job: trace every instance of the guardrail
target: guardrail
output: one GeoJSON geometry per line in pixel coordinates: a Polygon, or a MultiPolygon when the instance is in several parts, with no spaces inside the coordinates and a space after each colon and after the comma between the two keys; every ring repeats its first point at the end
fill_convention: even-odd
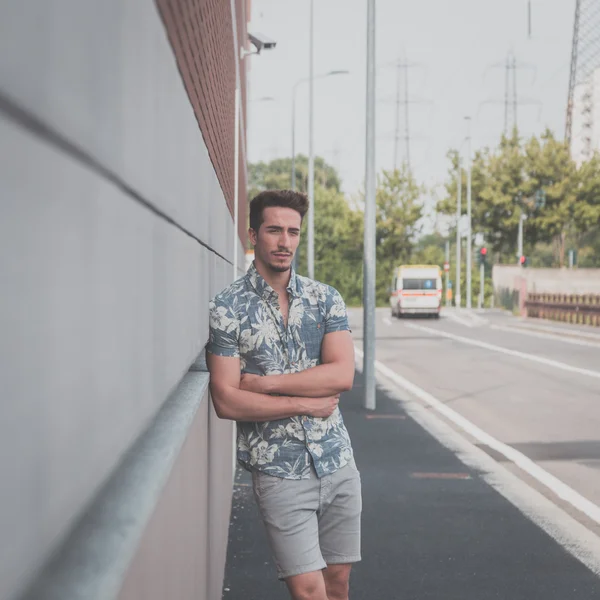
{"type": "Polygon", "coordinates": [[[548,319],[577,324],[600,326],[600,295],[594,294],[563,294],[529,293],[525,304],[528,317],[548,319]]]}

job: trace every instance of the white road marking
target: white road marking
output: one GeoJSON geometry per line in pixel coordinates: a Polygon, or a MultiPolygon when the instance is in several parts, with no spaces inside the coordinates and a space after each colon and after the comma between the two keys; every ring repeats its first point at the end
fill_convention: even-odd
{"type": "Polygon", "coordinates": [[[470,322],[465,319],[462,318],[452,311],[446,312],[442,311],[442,316],[444,316],[458,323],[467,327],[472,328],[474,325],[470,322]]]}
{"type": "Polygon", "coordinates": [[[469,311],[469,316],[475,321],[481,324],[486,324],[490,321],[486,318],[485,318],[475,311],[469,311]]]}
{"type": "Polygon", "coordinates": [[[533,330],[520,327],[505,326],[491,325],[490,328],[494,330],[504,331],[514,333],[540,338],[544,338],[582,346],[594,347],[600,349],[600,336],[597,343],[594,342],[572,338],[564,335],[560,336],[555,334],[547,333],[543,331],[533,331],[533,330]]]}
{"type": "Polygon", "coordinates": [[[596,333],[578,330],[565,327],[564,328],[558,327],[546,326],[539,323],[532,319],[519,319],[519,322],[524,324],[523,329],[527,327],[533,328],[537,330],[555,333],[559,333],[563,335],[573,335],[593,339],[600,342],[600,333],[596,333]]]}
{"type": "MultiPolygon", "coordinates": [[[[439,441],[456,454],[463,463],[480,472],[483,479],[595,573],[600,575],[600,538],[594,534],[559,507],[513,474],[425,408],[417,403],[398,397],[408,414],[439,441]]],[[[396,387],[408,392],[441,414],[479,442],[500,453],[563,500],[600,525],[600,508],[518,451],[494,438],[426,391],[401,376],[379,361],[375,361],[375,369],[384,379],[393,383],[396,387]]],[[[362,358],[364,353],[355,345],[356,356],[362,358]]],[[[357,360],[357,368],[362,369],[362,363],[357,360]]]]}
{"type": "Polygon", "coordinates": [[[457,335],[440,330],[413,324],[405,323],[405,327],[426,332],[435,335],[444,337],[475,346],[523,359],[553,367],[559,369],[595,378],[600,379],[600,372],[573,366],[565,363],[535,355],[514,350],[457,335]]]}
{"type": "Polygon", "coordinates": [[[385,317],[382,320],[384,324],[391,326],[392,324],[392,322],[389,318],[385,317]]]}

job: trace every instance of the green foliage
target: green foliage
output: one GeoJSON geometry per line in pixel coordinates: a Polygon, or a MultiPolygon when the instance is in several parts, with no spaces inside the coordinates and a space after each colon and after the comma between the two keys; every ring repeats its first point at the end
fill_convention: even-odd
{"type": "MultiPolygon", "coordinates": [[[[259,192],[269,189],[291,189],[292,158],[279,158],[268,163],[262,162],[250,164],[248,168],[248,180],[249,191],[248,196],[250,200],[259,192]]],[[[315,179],[315,185],[340,192],[341,184],[339,177],[335,169],[331,166],[321,157],[315,157],[314,165],[315,179]]],[[[306,193],[308,186],[308,158],[304,155],[298,155],[295,160],[296,182],[296,190],[306,193]]]]}
{"type": "MultiPolygon", "coordinates": [[[[341,192],[339,178],[335,170],[318,156],[315,160],[315,278],[336,287],[340,292],[348,305],[360,305],[362,301],[362,286],[364,215],[361,208],[351,205],[341,192]]],[[[379,304],[388,304],[388,288],[393,268],[401,263],[410,262],[419,231],[418,223],[422,215],[422,206],[419,200],[422,191],[407,168],[394,171],[383,171],[379,179],[376,196],[377,210],[377,300],[379,304]]],[[[290,159],[278,159],[268,163],[260,163],[249,166],[251,192],[250,197],[263,189],[277,189],[289,187],[290,159]]],[[[307,240],[305,219],[298,254],[298,273],[307,274],[307,240]]],[[[306,190],[306,157],[297,158],[298,189],[306,190]]],[[[423,247],[419,250],[424,255],[433,252],[423,247]]]]}
{"type": "Polygon", "coordinates": [[[381,305],[388,302],[389,295],[388,290],[394,267],[411,262],[414,246],[420,231],[419,222],[423,214],[423,207],[420,199],[423,189],[418,186],[408,167],[404,164],[401,168],[391,171],[383,171],[378,180],[376,196],[377,211],[376,240],[377,269],[376,276],[376,302],[381,305]]]}
{"type": "MultiPolygon", "coordinates": [[[[532,258],[531,265],[564,266],[567,249],[573,247],[580,250],[579,257],[585,257],[587,262],[593,262],[594,251],[582,244],[594,244],[598,236],[598,224],[600,220],[600,157],[595,156],[578,169],[569,154],[568,147],[547,129],[542,135],[523,142],[515,129],[510,137],[502,137],[497,148],[476,153],[472,167],[472,232],[483,234],[487,245],[501,262],[514,262],[516,257],[519,220],[521,213],[526,215],[524,226],[524,253],[532,258]]],[[[456,215],[458,159],[458,152],[452,149],[448,154],[450,165],[445,197],[438,204],[438,212],[452,216],[456,215]]],[[[466,213],[466,175],[463,163],[461,172],[462,182],[462,213],[466,213]]]]}
{"type": "MultiPolygon", "coordinates": [[[[343,194],[334,189],[315,186],[315,278],[338,289],[348,305],[360,305],[362,301],[363,220],[362,212],[351,209],[343,194]]],[[[301,237],[298,270],[301,274],[307,274],[307,237],[305,220],[301,237]]]]}

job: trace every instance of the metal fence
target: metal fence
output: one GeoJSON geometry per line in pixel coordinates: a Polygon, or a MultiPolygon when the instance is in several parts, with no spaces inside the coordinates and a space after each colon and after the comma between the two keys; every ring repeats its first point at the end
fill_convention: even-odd
{"type": "Polygon", "coordinates": [[[577,324],[600,326],[600,294],[565,294],[529,293],[525,304],[528,317],[548,319],[577,324]]]}

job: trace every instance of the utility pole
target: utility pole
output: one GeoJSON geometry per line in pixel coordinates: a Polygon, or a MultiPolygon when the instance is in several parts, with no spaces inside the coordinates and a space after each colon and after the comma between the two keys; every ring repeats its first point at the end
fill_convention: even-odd
{"type": "Polygon", "coordinates": [[[472,309],[472,216],[471,181],[472,162],[471,159],[471,117],[465,117],[468,125],[467,146],[467,210],[468,222],[467,229],[466,260],[466,267],[467,271],[466,276],[467,295],[466,300],[466,309],[472,309]]]}
{"type": "Polygon", "coordinates": [[[314,128],[313,109],[314,89],[314,74],[313,70],[314,64],[314,0],[310,0],[310,14],[309,55],[309,157],[308,180],[308,193],[309,207],[308,211],[307,262],[308,277],[314,280],[314,214],[315,210],[314,203],[314,150],[313,146],[314,128]]]}
{"type": "Polygon", "coordinates": [[[445,248],[445,261],[446,263],[445,268],[445,286],[446,294],[445,305],[446,307],[450,306],[449,291],[449,275],[450,253],[450,241],[446,239],[445,248]]]}
{"type": "Polygon", "coordinates": [[[405,59],[398,58],[397,60],[384,66],[389,67],[394,67],[396,70],[396,90],[394,102],[395,110],[394,121],[395,119],[394,136],[393,169],[395,170],[399,168],[400,160],[400,141],[404,139],[405,145],[405,162],[410,172],[411,169],[411,141],[413,138],[410,131],[410,115],[409,104],[426,104],[431,102],[427,99],[409,97],[409,69],[415,67],[421,67],[416,63],[410,63],[405,59]],[[401,108],[404,104],[404,135],[401,135],[401,108]]]}
{"type": "Polygon", "coordinates": [[[505,72],[504,79],[504,97],[502,100],[496,99],[489,99],[480,103],[480,107],[484,104],[504,104],[504,118],[503,135],[510,136],[513,128],[518,128],[518,109],[519,105],[534,105],[541,106],[542,104],[539,100],[528,98],[519,98],[517,91],[517,69],[529,69],[533,71],[535,80],[535,66],[524,63],[518,62],[515,56],[510,51],[505,60],[501,63],[497,63],[489,66],[486,71],[493,68],[503,68],[505,72]]]}
{"type": "Polygon", "coordinates": [[[239,236],[238,232],[239,222],[239,147],[240,125],[240,87],[236,84],[234,100],[234,130],[235,134],[234,145],[234,218],[233,245],[233,280],[235,281],[239,277],[238,268],[238,254],[239,236]]]}
{"type": "Polygon", "coordinates": [[[396,100],[395,123],[394,150],[394,154],[393,167],[395,171],[398,167],[398,155],[399,145],[400,111],[400,107],[401,75],[401,66],[399,60],[397,64],[396,83],[396,100]]]}
{"type": "Polygon", "coordinates": [[[365,385],[364,407],[369,410],[375,410],[376,405],[375,358],[376,327],[375,316],[375,296],[376,252],[375,238],[376,232],[376,202],[375,157],[375,0],[367,0],[367,83],[366,106],[366,153],[365,176],[365,214],[364,237],[363,294],[363,373],[365,385]]]}
{"type": "Polygon", "coordinates": [[[405,92],[405,98],[404,102],[405,108],[405,130],[406,152],[406,161],[409,171],[411,170],[410,145],[409,120],[409,110],[408,87],[408,66],[406,63],[404,66],[405,84],[404,88],[405,92]]]}
{"type": "Polygon", "coordinates": [[[518,264],[521,265],[521,257],[523,256],[524,230],[523,224],[526,216],[522,210],[521,210],[518,227],[518,264]]]}
{"type": "Polygon", "coordinates": [[[484,300],[484,285],[485,271],[485,267],[483,259],[480,264],[480,286],[478,306],[479,309],[483,308],[484,300]]]}
{"type": "Polygon", "coordinates": [[[460,151],[459,149],[458,161],[457,194],[456,232],[456,266],[455,299],[455,306],[459,309],[461,306],[461,250],[462,242],[460,229],[460,225],[462,213],[462,167],[461,162],[460,151]]]}

